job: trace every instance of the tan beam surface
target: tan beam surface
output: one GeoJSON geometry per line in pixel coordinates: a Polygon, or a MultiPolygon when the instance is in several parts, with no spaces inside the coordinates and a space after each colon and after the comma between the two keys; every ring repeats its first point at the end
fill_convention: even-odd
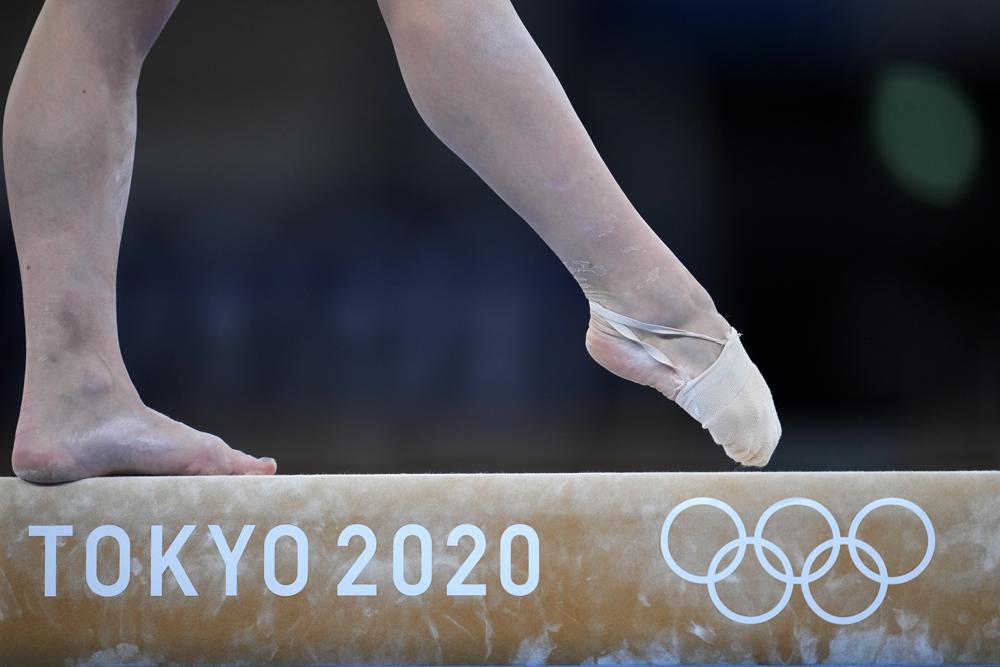
{"type": "Polygon", "coordinates": [[[196,664],[201,665],[399,664],[760,663],[1000,663],[1000,472],[900,473],[801,473],[327,476],[260,478],[110,478],[46,488],[0,478],[0,665],[196,664]]]}

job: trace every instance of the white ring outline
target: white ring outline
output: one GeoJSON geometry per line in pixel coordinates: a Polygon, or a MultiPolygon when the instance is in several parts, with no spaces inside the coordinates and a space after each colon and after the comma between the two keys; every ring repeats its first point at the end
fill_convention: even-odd
{"type": "Polygon", "coordinates": [[[847,546],[853,562],[861,573],[873,581],[878,581],[875,574],[861,561],[853,544],[860,541],[857,537],[857,532],[863,519],[872,511],[881,507],[890,506],[895,506],[907,509],[917,516],[924,526],[927,537],[927,544],[923,558],[910,572],[902,575],[888,576],[888,583],[894,585],[904,583],[913,579],[925,570],[932,558],[936,545],[935,533],[931,520],[924,510],[911,501],[901,498],[895,498],[889,497],[876,500],[869,503],[862,508],[854,518],[849,529],[847,546]]]}
{"type": "MultiPolygon", "coordinates": [[[[772,515],[783,508],[795,506],[807,507],[816,511],[825,519],[831,530],[832,538],[838,541],[841,537],[840,528],[831,512],[824,506],[812,499],[801,497],[793,497],[776,502],[765,510],[759,519],[754,532],[754,538],[762,541],[765,525],[772,515]]],[[[777,580],[785,583],[781,575],[771,564],[764,554],[758,541],[754,546],[758,560],[767,573],[777,580]]],[[[829,572],[834,566],[839,556],[840,548],[839,543],[836,550],[832,549],[829,557],[822,567],[809,579],[810,583],[817,580],[829,572]]],[[[805,575],[797,577],[792,576],[792,583],[802,585],[805,575]]]]}
{"type": "Polygon", "coordinates": [[[717,592],[716,583],[722,579],[710,578],[727,552],[739,546],[740,540],[733,540],[719,550],[713,558],[709,566],[708,573],[709,579],[707,584],[710,597],[719,612],[731,620],[745,624],[757,624],[765,622],[777,616],[787,605],[794,591],[794,579],[792,565],[785,552],[772,542],[763,538],[751,537],[750,539],[756,548],[761,548],[769,550],[776,555],[787,573],[784,580],[786,586],[781,598],[772,609],[764,613],[752,616],[743,615],[733,611],[723,603],[717,592]]]}
{"type": "MultiPolygon", "coordinates": [[[[803,576],[802,590],[803,596],[807,604],[814,613],[822,619],[834,624],[847,625],[859,622],[874,613],[881,605],[887,594],[889,584],[887,568],[883,558],[870,544],[861,540],[856,540],[857,545],[873,559],[880,571],[879,589],[872,603],[865,610],[849,616],[840,616],[832,614],[823,609],[815,600],[809,588],[811,581],[808,577],[803,576]]],[[[840,546],[848,544],[848,538],[841,538],[826,540],[815,548],[807,557],[803,564],[803,572],[809,572],[811,566],[818,554],[828,549],[832,551],[836,546],[836,553],[840,552],[840,546]]]]}
{"type": "Polygon", "coordinates": [[[751,537],[747,535],[746,527],[738,513],[724,501],[708,497],[697,497],[681,502],[670,511],[661,528],[660,545],[664,560],[673,572],[686,581],[707,585],[712,603],[719,612],[731,620],[745,624],[758,624],[773,618],[786,608],[796,584],[801,585],[805,602],[815,614],[828,622],[840,625],[852,624],[867,618],[881,606],[887,594],[888,586],[908,582],[920,575],[929,565],[936,547],[936,536],[932,522],[924,510],[911,501],[896,497],[885,497],[868,503],[854,516],[846,538],[841,535],[839,526],[830,511],[815,500],[801,497],[788,498],[774,503],[763,512],[751,537]],[[921,522],[927,534],[927,543],[923,558],[913,569],[901,575],[889,575],[884,560],[874,547],[856,536],[863,520],[874,510],[885,506],[895,506],[910,510],[921,522]],[[717,508],[729,516],[737,529],[738,538],[727,543],[712,558],[706,575],[696,575],[682,568],[673,557],[669,545],[669,531],[676,518],[685,510],[695,506],[708,506],[717,508]],[[777,605],[764,613],[751,616],[735,613],[723,603],[716,589],[717,584],[732,574],[740,566],[748,545],[753,545],[759,563],[772,578],[785,584],[785,590],[777,605]],[[795,576],[790,561],[784,551],[762,536],[767,522],[778,510],[791,506],[802,506],[816,510],[829,524],[832,536],[813,549],[804,561],[801,575],[795,576]],[[815,600],[809,586],[830,571],[837,561],[842,546],[847,546],[852,561],[861,574],[880,586],[872,603],[862,611],[848,616],[838,616],[825,611],[815,600]],[[734,549],[738,550],[732,562],[721,572],[716,571],[724,557],[734,549]],[[831,552],[825,563],[814,573],[811,569],[817,558],[827,549],[831,552]],[[778,572],[766,557],[765,550],[777,556],[785,572],[778,572]],[[871,557],[879,571],[874,573],[860,558],[859,549],[871,557]]]}
{"type": "Polygon", "coordinates": [[[737,553],[732,563],[717,575],[719,580],[725,579],[734,572],[742,561],[747,545],[747,535],[745,525],[740,517],[732,507],[723,501],[707,497],[696,497],[685,501],[676,506],[668,515],[661,530],[661,552],[668,566],[676,573],[684,579],[693,583],[708,584],[710,579],[707,575],[694,575],[678,565],[670,552],[668,538],[670,527],[679,514],[690,507],[699,506],[709,506],[718,508],[728,515],[736,526],[740,542],[737,553]]]}

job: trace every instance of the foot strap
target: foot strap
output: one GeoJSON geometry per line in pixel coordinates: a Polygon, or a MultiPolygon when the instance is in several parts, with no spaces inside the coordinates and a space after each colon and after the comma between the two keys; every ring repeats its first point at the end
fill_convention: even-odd
{"type": "Polygon", "coordinates": [[[591,302],[591,312],[603,319],[623,337],[640,345],[650,357],[676,372],[683,383],[673,400],[709,432],[714,441],[723,446],[730,457],[744,465],[765,466],[781,435],[781,428],[769,389],[760,372],[750,359],[735,328],[731,328],[725,340],[671,327],[650,324],[622,315],[591,302]],[[689,337],[714,342],[722,347],[721,353],[709,367],[691,379],[660,350],[638,338],[637,330],[659,335],[689,337]]]}
{"type": "Polygon", "coordinates": [[[677,328],[647,323],[618,313],[608,309],[590,300],[590,311],[603,319],[622,336],[640,345],[653,359],[675,371],[684,382],[691,381],[690,377],[662,351],[640,339],[634,330],[638,330],[662,336],[695,338],[711,342],[725,348],[727,341],[706,335],[677,328]]]}
{"type": "Polygon", "coordinates": [[[714,418],[725,410],[744,389],[750,378],[759,373],[745,350],[740,339],[740,335],[733,327],[720,355],[707,369],[684,385],[675,397],[675,402],[706,428],[710,428],[714,418]]]}

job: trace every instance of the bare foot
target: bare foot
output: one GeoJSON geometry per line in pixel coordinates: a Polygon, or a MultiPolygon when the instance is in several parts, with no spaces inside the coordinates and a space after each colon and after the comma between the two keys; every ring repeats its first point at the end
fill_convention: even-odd
{"type": "Polygon", "coordinates": [[[110,381],[106,374],[69,375],[76,379],[27,384],[15,438],[12,460],[14,472],[22,479],[38,483],[57,483],[113,474],[184,475],[274,474],[277,466],[272,458],[259,459],[230,448],[218,437],[198,431],[146,407],[128,381],[110,381]]]}
{"type": "MultiPolygon", "coordinates": [[[[675,401],[686,380],[677,371],[656,361],[641,345],[624,337],[596,313],[592,313],[586,337],[586,345],[589,353],[598,364],[619,377],[655,389],[671,400],[675,401]]],[[[780,425],[770,416],[774,409],[768,393],[766,401],[745,400],[741,392],[725,410],[728,422],[759,426],[748,429],[712,429],[713,439],[724,448],[728,456],[739,463],[752,466],[766,465],[780,436],[780,425]]],[[[650,323],[661,324],[704,334],[722,340],[726,339],[731,327],[715,309],[706,293],[703,298],[673,307],[659,316],[648,312],[634,316],[628,308],[618,307],[617,311],[650,323]]],[[[642,341],[654,346],[680,367],[687,378],[696,378],[712,365],[723,349],[715,343],[694,338],[660,337],[640,331],[635,331],[642,341]]]]}

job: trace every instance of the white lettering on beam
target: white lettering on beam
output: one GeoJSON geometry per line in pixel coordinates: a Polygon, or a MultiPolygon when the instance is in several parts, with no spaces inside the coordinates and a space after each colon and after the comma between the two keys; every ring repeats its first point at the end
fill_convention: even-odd
{"type": "Polygon", "coordinates": [[[209,531],[222,558],[225,566],[225,596],[237,596],[237,582],[238,566],[255,526],[251,525],[244,525],[235,545],[230,548],[219,525],[209,525],[209,531]]]}
{"type": "Polygon", "coordinates": [[[186,597],[194,597],[198,595],[179,559],[179,552],[195,529],[195,525],[184,525],[164,553],[163,548],[163,525],[151,525],[151,542],[150,555],[151,559],[150,588],[150,595],[154,597],[162,597],[163,576],[168,568],[186,597]]]}
{"type": "MultiPolygon", "coordinates": [[[[288,597],[300,593],[309,581],[309,538],[302,529],[292,524],[281,524],[270,529],[265,535],[263,549],[264,584],[275,596],[288,597]],[[280,538],[291,538],[295,551],[295,573],[291,583],[282,583],[277,576],[277,546],[280,538]]],[[[129,535],[119,526],[106,523],[89,532],[86,541],[86,582],[91,591],[102,597],[113,597],[124,592],[130,583],[131,543],[129,535]],[[114,540],[118,548],[118,575],[112,583],[104,583],[98,576],[99,544],[106,539],[114,540]]],[[[396,531],[391,547],[392,580],[396,589],[405,596],[422,596],[431,588],[434,565],[434,538],[426,528],[418,524],[406,524],[396,531]],[[411,539],[416,541],[418,556],[414,564],[407,559],[406,546],[411,539]],[[412,583],[407,576],[408,565],[417,572],[412,583]]],[[[538,534],[527,524],[515,524],[505,529],[500,537],[500,584],[505,593],[518,597],[532,594],[538,586],[540,549],[538,534]],[[515,583],[512,547],[515,538],[523,538],[527,547],[526,567],[518,568],[524,581],[515,583]]],[[[163,577],[169,571],[185,596],[194,598],[199,595],[181,561],[181,551],[197,529],[196,525],[185,523],[164,550],[164,525],[154,523],[150,528],[150,597],[163,597],[163,577]]],[[[360,537],[364,547],[336,586],[337,597],[373,597],[379,592],[376,583],[357,583],[376,554],[377,540],[371,528],[362,524],[349,524],[338,534],[338,547],[348,547],[354,538],[360,537]]],[[[446,545],[450,548],[458,547],[463,538],[471,538],[473,548],[447,583],[446,596],[486,596],[486,584],[466,582],[486,553],[487,537],[480,528],[472,524],[460,524],[447,534],[446,545]]],[[[239,566],[256,526],[244,524],[232,547],[218,524],[207,526],[225,570],[225,597],[237,596],[239,566]]],[[[44,597],[57,597],[59,538],[74,537],[74,525],[28,525],[28,536],[43,538],[44,558],[44,597]]]]}
{"type": "Polygon", "coordinates": [[[123,592],[128,585],[131,573],[130,568],[130,538],[124,530],[116,525],[101,525],[89,534],[86,544],[86,581],[91,591],[102,597],[113,597],[123,592]],[[100,581],[97,572],[97,554],[99,542],[105,538],[111,538],[117,542],[119,554],[118,577],[113,584],[107,585],[100,581]]]}
{"type": "Polygon", "coordinates": [[[55,597],[57,593],[57,550],[59,537],[71,537],[74,531],[72,525],[30,525],[27,530],[30,537],[44,537],[44,597],[55,597]]]}

